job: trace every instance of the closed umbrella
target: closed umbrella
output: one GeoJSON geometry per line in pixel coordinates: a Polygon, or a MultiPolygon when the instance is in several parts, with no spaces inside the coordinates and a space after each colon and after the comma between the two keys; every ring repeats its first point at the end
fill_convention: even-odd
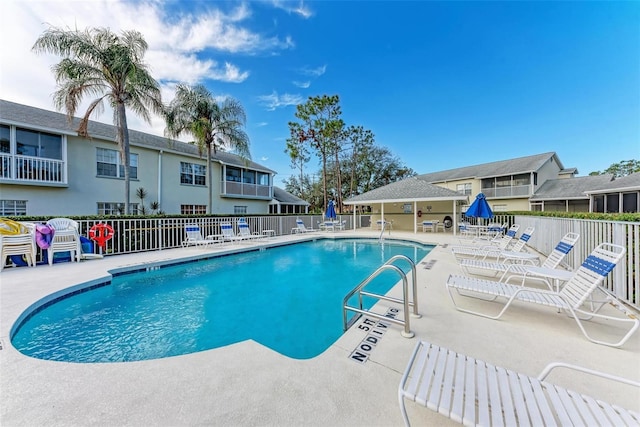
{"type": "Polygon", "coordinates": [[[335,220],[337,217],[333,200],[330,200],[328,204],[327,210],[325,214],[326,218],[327,219],[331,220],[335,220]]]}
{"type": "Polygon", "coordinates": [[[470,205],[465,214],[465,216],[469,217],[480,218],[493,218],[493,213],[483,193],[479,193],[473,203],[470,205]]]}

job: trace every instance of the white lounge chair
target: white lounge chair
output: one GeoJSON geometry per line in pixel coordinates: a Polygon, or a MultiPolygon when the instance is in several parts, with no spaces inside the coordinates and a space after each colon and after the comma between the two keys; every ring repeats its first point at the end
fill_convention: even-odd
{"type": "Polygon", "coordinates": [[[45,223],[54,229],[53,237],[48,249],[47,249],[49,266],[53,264],[54,254],[58,252],[70,252],[72,261],[74,258],[79,263],[81,256],[81,243],[79,235],[79,227],[76,221],[66,218],[53,218],[45,223]]]}
{"type": "Polygon", "coordinates": [[[501,239],[498,245],[470,246],[453,246],[451,249],[454,256],[459,263],[464,259],[469,258],[481,259],[492,258],[505,259],[512,258],[527,259],[532,260],[538,258],[537,255],[529,254],[524,251],[526,244],[535,230],[535,227],[527,227],[520,237],[513,244],[513,237],[509,237],[509,233],[501,239]]]}
{"type": "Polygon", "coordinates": [[[236,235],[233,229],[233,227],[231,223],[221,223],[220,225],[223,238],[223,241],[236,242],[243,240],[244,239],[240,236],[236,235]]]}
{"type": "Polygon", "coordinates": [[[300,233],[315,232],[316,230],[312,228],[307,228],[303,221],[300,218],[296,219],[296,228],[292,229],[292,233],[300,233]]]}
{"type": "MultiPolygon", "coordinates": [[[[506,248],[515,238],[520,227],[518,224],[514,224],[507,231],[504,235],[498,235],[493,239],[489,241],[485,240],[475,240],[475,230],[473,233],[474,240],[465,241],[464,244],[452,246],[452,249],[457,248],[462,250],[470,248],[476,248],[485,247],[491,245],[497,247],[506,248]]],[[[460,225],[460,227],[467,227],[467,225],[460,225]]]]}
{"type": "Polygon", "coordinates": [[[564,277],[567,281],[574,273],[566,270],[560,270],[557,268],[573,248],[580,237],[577,233],[569,232],[563,237],[550,254],[540,266],[535,266],[520,262],[492,262],[474,259],[463,259],[460,263],[462,269],[467,273],[488,272],[495,276],[501,274],[499,281],[504,281],[505,277],[510,280],[513,277],[522,277],[524,283],[527,277],[533,277],[542,279],[549,285],[548,278],[557,281],[564,277]]]}
{"type": "Polygon", "coordinates": [[[207,235],[205,238],[203,235],[200,226],[196,224],[186,224],[185,229],[186,239],[182,243],[182,247],[195,246],[205,246],[212,245],[216,243],[223,243],[222,236],[220,235],[207,235]]]}
{"type": "Polygon", "coordinates": [[[592,295],[627,251],[622,246],[606,243],[602,243],[596,247],[583,263],[573,274],[571,278],[559,292],[464,276],[450,275],[446,283],[447,290],[456,309],[460,311],[492,319],[499,319],[514,301],[529,303],[552,307],[565,311],[576,321],[580,329],[586,338],[594,343],[616,347],[623,345],[638,327],[640,322],[636,314],[632,312],[606,290],[600,289],[605,296],[605,301],[594,301],[592,295]],[[619,342],[608,342],[594,339],[587,332],[582,322],[593,318],[597,318],[607,320],[632,323],[631,328],[619,342]],[[460,295],[469,296],[468,292],[473,292],[475,297],[487,300],[507,299],[497,315],[492,315],[463,308],[457,305],[454,296],[454,292],[460,295]],[[597,313],[607,303],[621,311],[627,317],[615,317],[597,313]],[[589,309],[582,308],[587,302],[591,304],[589,309]]]}
{"type": "Polygon", "coordinates": [[[456,422],[469,426],[541,426],[546,425],[607,426],[640,425],[640,414],[636,411],[628,410],[558,386],[545,380],[555,368],[566,368],[633,386],[640,387],[638,382],[566,363],[550,363],[537,378],[490,364],[421,340],[416,346],[401,379],[398,391],[399,404],[405,426],[410,426],[404,399],[411,400],[443,415],[456,422]]]}
{"type": "Polygon", "coordinates": [[[238,224],[238,235],[241,239],[248,240],[263,238],[264,236],[261,234],[257,232],[253,233],[251,233],[250,228],[248,223],[244,221],[239,221],[238,224]]]}

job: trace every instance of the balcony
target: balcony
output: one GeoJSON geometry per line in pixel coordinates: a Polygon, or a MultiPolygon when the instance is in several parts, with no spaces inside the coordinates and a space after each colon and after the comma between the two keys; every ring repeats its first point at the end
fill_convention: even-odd
{"type": "Polygon", "coordinates": [[[272,186],[228,181],[223,181],[221,184],[221,196],[224,197],[251,198],[268,200],[272,198],[272,186]]]}
{"type": "Polygon", "coordinates": [[[492,187],[482,188],[482,193],[488,198],[499,198],[522,197],[528,197],[532,195],[531,189],[531,185],[518,185],[514,186],[510,186],[492,187]]]}
{"type": "Polygon", "coordinates": [[[22,184],[28,183],[39,184],[66,184],[65,163],[61,160],[19,155],[14,155],[3,153],[0,156],[0,179],[6,182],[14,182],[22,184]]]}

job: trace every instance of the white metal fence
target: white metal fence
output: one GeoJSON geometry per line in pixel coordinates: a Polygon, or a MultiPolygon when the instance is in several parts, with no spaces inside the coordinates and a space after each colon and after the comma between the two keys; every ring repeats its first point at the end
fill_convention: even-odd
{"type": "Polygon", "coordinates": [[[598,244],[606,242],[620,245],[626,248],[626,255],[615,268],[611,274],[602,285],[619,298],[640,310],[640,223],[634,222],[619,222],[611,221],[528,216],[514,216],[513,222],[521,225],[521,230],[530,226],[535,227],[535,231],[528,243],[530,247],[544,254],[549,254],[567,232],[579,233],[580,238],[573,250],[566,258],[566,263],[569,268],[574,269],[580,265],[598,244]]]}
{"type": "MultiPolygon", "coordinates": [[[[575,232],[581,235],[574,249],[566,258],[566,266],[572,269],[577,268],[598,244],[605,242],[617,244],[625,247],[627,251],[625,256],[604,283],[605,287],[619,298],[635,308],[640,310],[640,223],[558,218],[530,216],[520,216],[510,217],[500,215],[500,222],[518,223],[522,230],[529,226],[535,227],[535,231],[528,243],[530,247],[544,254],[549,254],[567,232],[575,232]]],[[[229,222],[235,226],[239,217],[203,217],[201,218],[151,218],[111,219],[104,221],[114,228],[114,237],[106,243],[105,254],[114,255],[180,247],[185,237],[185,224],[199,224],[203,235],[221,234],[220,224],[229,222]]],[[[246,218],[252,232],[260,233],[265,230],[273,230],[275,235],[291,234],[296,225],[297,216],[258,216],[246,218]]],[[[323,219],[321,215],[300,215],[307,228],[316,228],[323,219]]],[[[81,235],[88,235],[89,229],[100,221],[94,220],[79,220],[81,235]]],[[[368,215],[356,217],[356,228],[369,226],[368,215]]],[[[353,229],[353,215],[343,215],[338,219],[346,221],[346,229],[353,229]]]]}

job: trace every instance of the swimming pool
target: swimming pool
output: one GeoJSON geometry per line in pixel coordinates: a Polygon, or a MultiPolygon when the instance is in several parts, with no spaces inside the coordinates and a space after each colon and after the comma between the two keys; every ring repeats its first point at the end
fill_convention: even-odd
{"type": "MultiPolygon", "coordinates": [[[[387,240],[383,243],[369,239],[318,239],[313,241],[275,247],[151,269],[147,271],[116,276],[109,282],[86,291],[63,297],[36,309],[25,318],[12,335],[12,344],[22,353],[39,359],[79,362],[119,362],[154,359],[202,351],[252,339],[284,355],[298,359],[312,358],[326,350],[342,333],[342,298],[391,256],[402,254],[419,263],[434,246],[387,240]]],[[[366,289],[385,294],[399,279],[390,272],[381,274],[366,289]]],[[[398,263],[398,267],[408,272],[409,266],[398,263]]]]}

